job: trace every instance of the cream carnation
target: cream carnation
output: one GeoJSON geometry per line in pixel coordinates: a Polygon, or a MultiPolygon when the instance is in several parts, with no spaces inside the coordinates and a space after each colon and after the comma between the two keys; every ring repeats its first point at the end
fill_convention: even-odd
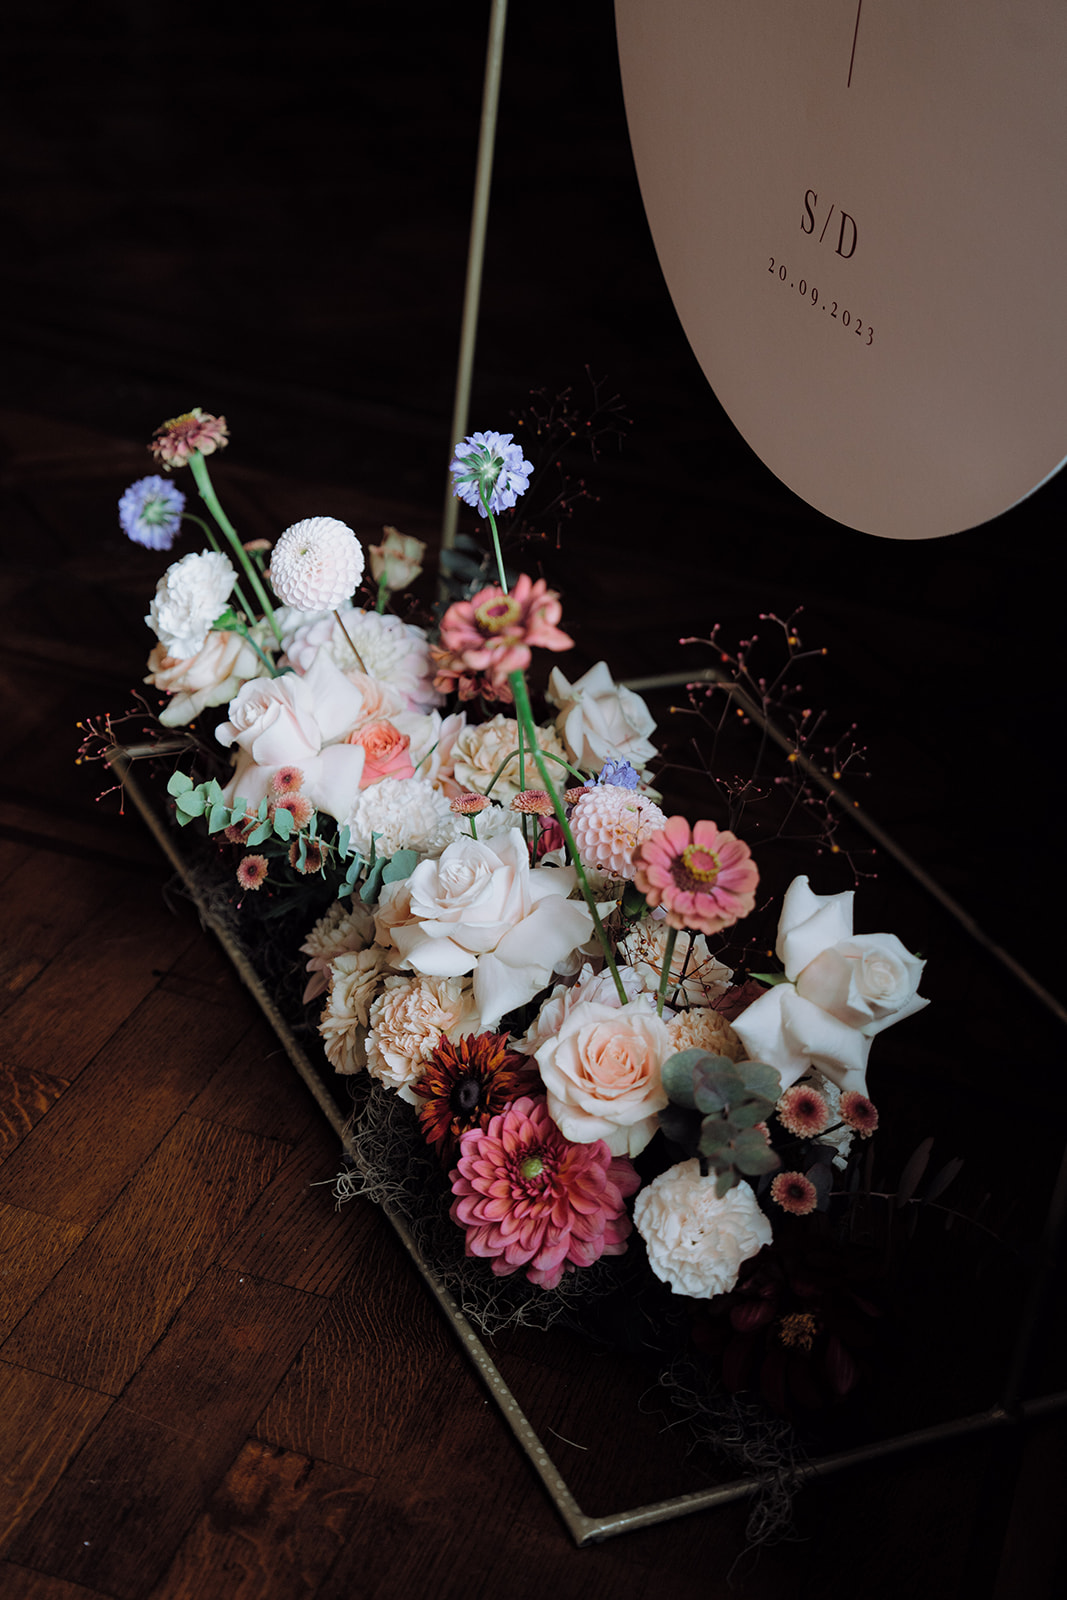
{"type": "Polygon", "coordinates": [[[672,1052],[666,1025],[643,996],[620,1007],[590,1000],[577,1004],[561,1019],[558,1032],[539,1046],[535,1056],[547,1091],[550,1114],[565,1137],[579,1144],[603,1139],[613,1154],[635,1156],[647,1145],[658,1127],[657,1113],[668,1103],[661,1076],[662,1064],[672,1052]]]}
{"type": "MultiPolygon", "coordinates": [[[[453,746],[452,759],[453,776],[460,790],[487,793],[497,769],[508,755],[519,748],[518,721],[499,713],[486,722],[462,729],[453,746]]],[[[493,786],[490,798],[504,805],[508,804],[521,790],[519,761],[516,753],[493,786]]],[[[536,730],[540,748],[562,757],[566,752],[551,727],[536,730]]],[[[527,751],[525,758],[525,787],[541,780],[532,752],[527,751]]],[[[550,776],[566,777],[565,769],[554,761],[548,761],[550,776]]]]}
{"type": "Polygon", "coordinates": [[[570,822],[582,865],[591,866],[614,878],[633,879],[633,850],[653,833],[659,831],[667,821],[665,815],[655,803],[638,791],[614,785],[599,785],[585,790],[573,809],[570,822]]]}
{"type": "Polygon", "coordinates": [[[772,1229],[750,1186],[742,1180],[720,1198],[716,1194],[717,1178],[712,1174],[701,1176],[698,1160],[694,1158],[668,1169],[638,1194],[634,1210],[634,1223],[645,1242],[651,1270],[675,1292],[696,1298],[709,1298],[728,1292],[735,1286],[741,1264],[772,1241],[772,1229]]]}
{"type": "Polygon", "coordinates": [[[345,820],[350,830],[351,844],[368,858],[373,848],[379,856],[391,856],[401,849],[413,849],[424,855],[436,855],[453,839],[455,819],[447,799],[427,781],[416,778],[386,778],[361,791],[345,820]]]}
{"type": "Polygon", "coordinates": [[[159,581],[145,621],[156,634],[168,655],[186,662],[201,650],[216,619],[224,612],[237,575],[228,558],[219,551],[192,552],[170,566],[159,581]]]}
{"type": "Polygon", "coordinates": [[[171,655],[162,643],[154,647],[148,659],[149,674],[143,681],[170,696],[158,715],[159,722],[166,727],[186,726],[205,709],[225,703],[232,699],[242,684],[262,674],[266,670],[255,650],[240,634],[226,631],[209,632],[201,649],[191,658],[180,659],[171,655]]]}
{"type": "Polygon", "coordinates": [[[373,945],[363,950],[340,955],[331,965],[331,976],[328,997],[319,1025],[326,1055],[339,1073],[352,1074],[366,1065],[365,1039],[370,1009],[386,968],[386,952],[373,945]]]}
{"type": "Polygon", "coordinates": [[[556,726],[576,763],[589,771],[598,771],[607,761],[628,762],[640,773],[657,752],[648,736],[657,726],[644,701],[635,693],[614,683],[608,666],[602,660],[571,685],[558,667],[551,672],[546,698],[559,709],[556,726]]]}
{"type": "Polygon", "coordinates": [[[667,1023],[673,1051],[678,1052],[692,1048],[704,1050],[736,1062],[744,1057],[744,1047],[731,1025],[720,1013],[708,1006],[701,1006],[679,1013],[667,1023]]]}
{"type": "Polygon", "coordinates": [[[312,612],[332,610],[349,600],[361,578],[364,566],[363,551],[353,531],[344,523],[329,517],[313,517],[294,524],[281,535],[274,547],[268,576],[275,592],[285,605],[312,612]]]}
{"type": "Polygon", "coordinates": [[[370,1012],[371,1030],[367,1037],[367,1070],[389,1088],[397,1090],[410,1104],[419,1104],[410,1086],[417,1082],[443,1035],[454,1041],[464,1033],[477,1031],[476,1014],[470,981],[462,977],[445,978],[418,975],[388,977],[370,1012]]]}
{"type": "MultiPolygon", "coordinates": [[[[694,935],[684,930],[677,933],[671,964],[670,981],[667,998],[672,1003],[672,996],[690,1007],[711,1005],[727,990],[733,971],[712,955],[703,934],[694,935]]],[[[618,952],[636,971],[649,991],[657,994],[661,978],[669,928],[665,919],[646,917],[619,942],[618,952]]]]}
{"type": "Polygon", "coordinates": [[[302,998],[304,1004],[318,997],[327,988],[331,962],[342,954],[360,951],[374,941],[374,916],[370,909],[357,899],[349,901],[337,900],[329,910],[314,926],[299,949],[309,957],[306,968],[310,976],[302,998]]]}

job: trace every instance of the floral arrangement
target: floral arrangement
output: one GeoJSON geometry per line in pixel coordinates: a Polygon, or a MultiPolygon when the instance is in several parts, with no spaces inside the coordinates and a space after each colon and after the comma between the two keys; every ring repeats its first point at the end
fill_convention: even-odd
{"type": "MultiPolygon", "coordinates": [[[[440,1175],[427,1192],[475,1275],[523,1283],[524,1305],[604,1283],[598,1264],[614,1261],[633,1291],[688,1309],[688,1335],[730,1391],[756,1390],[787,1415],[844,1397],[857,1385],[878,1306],[852,1263],[864,1152],[880,1118],[868,1091],[868,1053],[881,1032],[920,1010],[923,964],[894,934],[853,931],[853,890],[825,894],[797,875],[777,908],[776,970],[759,973],[727,965],[731,932],[759,907],[758,862],[725,813],[692,821],[663,810],[653,776],[655,723],[646,703],[600,662],[572,681],[554,660],[571,649],[560,597],[542,579],[509,572],[499,522],[528,490],[535,469],[511,433],[475,433],[454,448],[454,489],[488,531],[478,563],[469,554],[453,566],[453,597],[436,624],[410,619],[425,546],[389,527],[366,551],[344,522],[313,515],[268,540],[241,541],[216,496],[207,461],[228,443],[226,420],[197,409],[162,425],[151,446],[158,471],[125,491],[118,512],[127,536],[152,550],[171,550],[184,522],[200,530],[207,545],[179,557],[161,578],[145,619],[156,637],[145,683],[162,697],[141,750],[170,762],[167,790],[177,824],[198,826],[239,921],[301,973],[304,1006],[332,1068],[362,1087],[366,1117],[388,1116],[440,1175]],[[169,474],[188,466],[206,516],[193,515],[169,474]]],[[[90,724],[83,755],[118,741],[117,723],[90,724]]],[[[895,1196],[908,1204],[923,1172],[919,1161],[895,1196]]],[[[925,1192],[929,1201],[955,1174],[944,1168],[925,1192]]]]}

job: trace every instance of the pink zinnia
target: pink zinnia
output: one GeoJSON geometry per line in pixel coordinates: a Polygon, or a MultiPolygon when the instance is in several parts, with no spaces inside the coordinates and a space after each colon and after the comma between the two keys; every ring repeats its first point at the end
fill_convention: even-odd
{"type": "Polygon", "coordinates": [[[825,1098],[811,1086],[796,1084],[786,1090],[777,1104],[776,1111],[780,1122],[787,1131],[798,1137],[814,1137],[825,1131],[831,1120],[829,1107],[825,1098]]]}
{"type": "Polygon", "coordinates": [[[153,441],[148,447],[158,463],[166,470],[185,465],[192,453],[197,450],[202,455],[208,455],[228,444],[228,431],[225,419],[203,412],[198,406],[189,412],[169,420],[156,429],[153,441]]]}
{"type": "Polygon", "coordinates": [[[505,685],[509,672],[528,668],[533,647],[559,651],[571,648],[574,641],[557,627],[562,612],[559,596],[541,579],[534,581],[522,573],[510,593],[505,595],[499,586],[490,586],[476,593],[471,600],[453,603],[445,613],[440,626],[440,646],[452,659],[440,659],[439,670],[458,677],[464,670],[483,679],[499,691],[505,685]]]}
{"type": "Polygon", "coordinates": [[[258,890],[266,879],[268,870],[268,863],[265,857],[259,854],[251,854],[245,856],[238,865],[236,875],[240,886],[247,891],[253,891],[258,890]]]}
{"type": "Polygon", "coordinates": [[[759,874],[748,846],[729,832],[720,831],[712,821],[698,821],[692,829],[684,817],[669,817],[663,829],[640,844],[633,854],[634,882],[651,907],[663,906],[669,926],[712,934],[737,921],[753,909],[759,874]]]}
{"type": "Polygon", "coordinates": [[[843,1121],[854,1131],[864,1138],[870,1137],[877,1129],[879,1122],[879,1114],[871,1101],[857,1091],[848,1090],[842,1093],[840,1099],[840,1113],[843,1121]]]}
{"type": "Polygon", "coordinates": [[[575,1145],[565,1138],[550,1117],[544,1097],[522,1096],[482,1128],[471,1128],[461,1136],[459,1165],[452,1171],[452,1219],[467,1229],[466,1254],[491,1259],[494,1273],[503,1277],[525,1267],[528,1280],[543,1288],[555,1288],[565,1271],[589,1265],[603,1255],[621,1255],[632,1226],[623,1201],[639,1187],[639,1179],[628,1158],[612,1156],[604,1140],[575,1145]]]}
{"type": "Polygon", "coordinates": [[[818,1197],[814,1184],[804,1174],[797,1172],[784,1172],[778,1174],[772,1182],[770,1191],[772,1200],[789,1213],[800,1216],[809,1214],[816,1209],[818,1197]]]}

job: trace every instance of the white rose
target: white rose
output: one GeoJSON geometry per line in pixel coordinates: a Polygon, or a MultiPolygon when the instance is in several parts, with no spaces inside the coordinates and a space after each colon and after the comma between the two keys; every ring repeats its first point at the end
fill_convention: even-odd
{"type": "Polygon", "coordinates": [[[547,1093],[549,1113],[566,1138],[575,1143],[591,1143],[602,1138],[614,1155],[636,1156],[649,1142],[658,1127],[657,1113],[668,1103],[661,1079],[662,1064],[673,1051],[667,1027],[643,995],[621,1007],[591,1000],[578,1003],[561,1019],[557,1034],[537,1047],[536,1058],[547,1093]]]}
{"type": "Polygon", "coordinates": [[[765,992],[733,1022],[750,1058],[767,1062],[778,1069],[785,1089],[813,1066],[842,1090],[854,1090],[866,1096],[866,1067],[872,1038],[885,1028],[929,1004],[916,992],[925,963],[907,951],[894,934],[852,936],[852,890],[829,896],[814,895],[805,876],[794,880],[784,897],[776,947],[788,980],[765,992]]]}
{"type": "Polygon", "coordinates": [[[675,1292],[696,1298],[711,1298],[734,1288],[741,1264],[773,1240],[771,1224],[760,1208],[751,1187],[742,1181],[718,1198],[715,1175],[700,1176],[699,1161],[694,1158],[667,1170],[636,1196],[633,1222],[646,1243],[650,1269],[675,1292]]]}
{"type": "Polygon", "coordinates": [[[592,934],[592,919],[584,904],[567,900],[576,879],[572,869],[530,868],[527,849],[520,832],[512,829],[487,843],[464,838],[446,847],[439,859],[421,861],[407,881],[410,921],[399,922],[390,929],[394,945],[414,970],[439,977],[474,973],[474,993],[483,1032],[495,1028],[504,1014],[525,1003],[548,984],[555,966],[592,934]]]}
{"type": "Polygon", "coordinates": [[[657,726],[644,701],[635,693],[614,683],[607,665],[602,660],[571,685],[559,668],[553,668],[545,697],[559,708],[556,727],[577,764],[590,771],[598,771],[609,760],[627,762],[640,772],[657,753],[648,736],[657,726]]]}
{"type": "Polygon", "coordinates": [[[160,580],[145,621],[165,647],[168,655],[184,661],[194,656],[203,648],[214,621],[226,610],[228,597],[236,581],[236,572],[228,558],[219,551],[192,552],[170,566],[160,580]]]}

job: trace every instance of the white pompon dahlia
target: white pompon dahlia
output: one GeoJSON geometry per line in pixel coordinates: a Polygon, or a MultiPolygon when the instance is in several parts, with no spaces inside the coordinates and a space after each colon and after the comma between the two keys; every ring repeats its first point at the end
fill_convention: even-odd
{"type": "Polygon", "coordinates": [[[269,573],[271,585],[284,604],[306,612],[331,611],[349,600],[365,569],[363,551],[353,531],[344,523],[329,517],[315,517],[298,522],[285,531],[274,546],[269,573]]]}

